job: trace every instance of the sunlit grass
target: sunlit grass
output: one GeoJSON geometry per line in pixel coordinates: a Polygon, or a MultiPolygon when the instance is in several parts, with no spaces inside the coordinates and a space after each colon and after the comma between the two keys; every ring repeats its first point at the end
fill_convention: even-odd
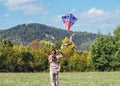
{"type": "MultiPolygon", "coordinates": [[[[83,73],[85,72],[81,73],[82,72],[78,73],[59,73],[59,80],[60,86],[120,86],[120,72],[89,72],[83,73]]],[[[49,73],[0,73],[0,86],[50,86],[49,75],[49,73]]]]}

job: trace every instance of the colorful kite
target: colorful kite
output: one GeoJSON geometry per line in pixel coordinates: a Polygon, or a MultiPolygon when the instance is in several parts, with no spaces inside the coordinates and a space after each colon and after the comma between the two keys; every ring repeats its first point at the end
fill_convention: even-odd
{"type": "Polygon", "coordinates": [[[77,19],[74,15],[70,14],[66,14],[68,15],[62,16],[62,19],[65,25],[65,28],[68,29],[66,30],[70,32],[71,31],[70,28],[76,21],[77,19]]]}

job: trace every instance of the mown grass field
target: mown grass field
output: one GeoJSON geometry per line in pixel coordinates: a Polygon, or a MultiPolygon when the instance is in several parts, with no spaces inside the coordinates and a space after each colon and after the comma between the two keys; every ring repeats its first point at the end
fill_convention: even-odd
{"type": "MultiPolygon", "coordinates": [[[[59,86],[120,86],[120,72],[82,72],[84,73],[79,72],[81,73],[59,73],[59,86]]],[[[49,75],[49,73],[0,73],[0,86],[50,86],[49,75]]]]}

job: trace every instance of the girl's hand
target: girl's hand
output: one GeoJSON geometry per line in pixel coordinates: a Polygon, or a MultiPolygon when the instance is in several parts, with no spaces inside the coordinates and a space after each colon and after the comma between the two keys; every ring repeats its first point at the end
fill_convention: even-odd
{"type": "Polygon", "coordinates": [[[76,34],[74,33],[70,36],[74,36],[76,34]]]}

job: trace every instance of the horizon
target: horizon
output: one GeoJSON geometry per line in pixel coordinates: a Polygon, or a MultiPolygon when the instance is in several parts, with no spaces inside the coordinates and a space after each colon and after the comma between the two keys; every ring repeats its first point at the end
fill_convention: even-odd
{"type": "Polygon", "coordinates": [[[61,17],[66,14],[71,13],[77,17],[78,19],[75,23],[71,28],[72,31],[79,31],[83,32],[96,33],[100,32],[103,34],[109,34],[107,33],[113,34],[113,32],[115,29],[120,23],[120,4],[120,0],[112,0],[98,1],[94,0],[84,1],[83,0],[75,1],[63,0],[55,1],[57,0],[46,1],[48,0],[0,0],[0,8],[1,12],[0,17],[0,30],[4,29],[2,30],[8,29],[15,26],[23,24],[34,23],[45,24],[45,25],[54,27],[66,30],[62,21],[61,17]]]}
{"type": "MultiPolygon", "coordinates": [[[[19,24],[15,26],[8,28],[4,29],[0,29],[1,30],[8,30],[14,27],[18,27],[16,26],[21,25],[26,24],[24,25],[31,24],[42,24],[40,23],[26,23],[28,24],[22,23],[24,24],[19,24]]],[[[68,30],[64,29],[52,26],[44,24],[41,25],[45,25],[49,27],[55,27],[53,28],[63,30],[67,31],[68,30]]],[[[84,31],[73,31],[76,32],[85,32],[89,33],[98,34],[96,33],[84,31]]],[[[98,33],[99,33],[99,32],[98,31],[98,33]]]]}

